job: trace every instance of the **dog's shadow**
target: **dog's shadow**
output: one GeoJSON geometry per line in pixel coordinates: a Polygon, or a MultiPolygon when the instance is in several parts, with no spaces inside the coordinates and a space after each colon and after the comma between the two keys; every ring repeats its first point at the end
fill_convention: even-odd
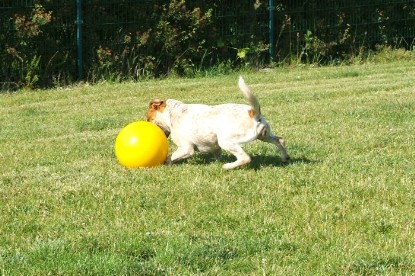
{"type": "MultiPolygon", "coordinates": [[[[263,168],[274,167],[282,167],[289,166],[293,164],[310,164],[320,162],[315,160],[311,160],[307,158],[300,157],[296,158],[292,158],[287,162],[283,162],[279,156],[263,155],[253,155],[249,164],[243,167],[250,169],[259,170],[263,168]]],[[[202,165],[207,165],[215,162],[219,162],[223,164],[228,163],[235,161],[235,157],[233,155],[223,154],[220,159],[217,160],[213,158],[213,155],[206,153],[199,153],[187,159],[179,161],[178,163],[182,163],[202,165]]]]}
{"type": "Polygon", "coordinates": [[[274,167],[284,167],[289,166],[295,164],[309,164],[316,163],[319,162],[315,160],[311,160],[307,158],[300,157],[296,158],[292,158],[286,162],[283,162],[281,158],[278,156],[260,155],[256,155],[251,158],[251,163],[250,161],[249,167],[255,170],[260,170],[261,168],[274,167]]]}

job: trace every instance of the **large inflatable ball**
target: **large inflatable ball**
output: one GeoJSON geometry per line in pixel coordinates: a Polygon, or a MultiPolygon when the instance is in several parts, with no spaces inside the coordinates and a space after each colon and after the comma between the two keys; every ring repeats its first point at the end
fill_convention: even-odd
{"type": "Polygon", "coordinates": [[[152,123],[144,121],[138,121],[129,124],[120,130],[115,141],[115,155],[120,164],[128,168],[132,168],[153,167],[161,164],[166,160],[168,152],[168,141],[163,131],[159,127],[152,123]]]}

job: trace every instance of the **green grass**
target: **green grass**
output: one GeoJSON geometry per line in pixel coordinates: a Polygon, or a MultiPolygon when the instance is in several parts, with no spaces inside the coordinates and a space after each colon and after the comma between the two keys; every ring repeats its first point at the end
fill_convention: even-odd
{"type": "Polygon", "coordinates": [[[224,171],[222,165],[234,157],[225,154],[224,161],[211,161],[209,155],[197,154],[183,163],[149,169],[128,170],[118,165],[113,152],[114,140],[119,130],[127,123],[144,118],[149,100],[154,97],[181,99],[186,102],[201,102],[212,104],[244,101],[236,85],[237,75],[192,79],[174,79],[133,83],[72,87],[62,90],[31,91],[0,95],[0,270],[2,275],[88,274],[99,275],[137,274],[142,275],[187,275],[191,274],[226,275],[248,274],[289,275],[332,275],[415,274],[415,61],[407,61],[339,67],[278,69],[270,71],[245,73],[244,77],[261,102],[263,112],[277,134],[285,137],[292,162],[284,166],[272,145],[256,142],[244,146],[254,161],[249,165],[238,170],[224,171]]]}

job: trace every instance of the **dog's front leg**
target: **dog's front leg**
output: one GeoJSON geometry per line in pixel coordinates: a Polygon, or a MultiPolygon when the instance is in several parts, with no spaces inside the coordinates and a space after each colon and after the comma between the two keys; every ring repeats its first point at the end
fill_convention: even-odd
{"type": "Polygon", "coordinates": [[[168,164],[190,157],[194,152],[194,147],[190,145],[185,145],[187,146],[181,146],[170,156],[169,157],[167,161],[168,164]]]}

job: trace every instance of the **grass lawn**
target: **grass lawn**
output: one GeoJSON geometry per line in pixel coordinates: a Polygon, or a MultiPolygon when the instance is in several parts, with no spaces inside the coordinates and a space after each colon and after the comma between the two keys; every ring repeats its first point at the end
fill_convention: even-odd
{"type": "Polygon", "coordinates": [[[120,166],[115,159],[113,147],[117,133],[127,123],[144,118],[149,100],[154,97],[179,99],[189,103],[217,104],[227,102],[245,103],[237,87],[237,74],[199,79],[173,79],[132,83],[72,87],[64,89],[0,94],[0,270],[2,275],[88,274],[101,275],[139,274],[152,275],[187,275],[191,274],[226,275],[248,274],[263,275],[415,274],[415,63],[414,59],[406,61],[338,67],[277,69],[268,71],[243,73],[245,80],[259,99],[264,114],[277,134],[285,137],[292,160],[288,165],[282,164],[276,147],[257,141],[243,146],[253,159],[251,164],[240,169],[225,171],[221,166],[234,158],[225,154],[224,161],[212,161],[209,155],[197,154],[183,163],[149,169],[128,170],[120,166]]]}

